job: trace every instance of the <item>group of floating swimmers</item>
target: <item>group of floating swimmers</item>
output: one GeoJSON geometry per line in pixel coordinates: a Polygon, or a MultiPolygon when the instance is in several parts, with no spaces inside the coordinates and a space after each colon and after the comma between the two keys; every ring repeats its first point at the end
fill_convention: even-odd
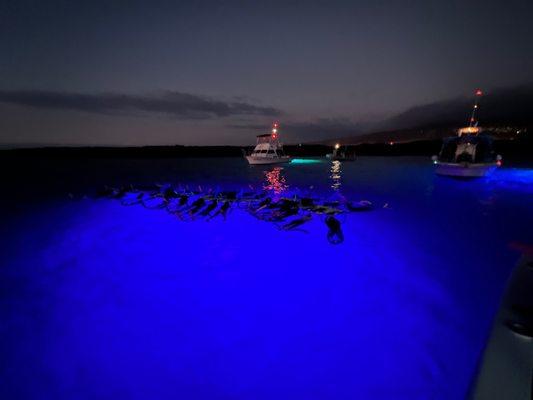
{"type": "Polygon", "coordinates": [[[322,216],[328,229],[327,240],[332,244],[340,244],[345,240],[341,227],[341,223],[336,216],[340,214],[351,212],[370,211],[373,207],[372,203],[368,201],[350,202],[345,200],[327,201],[320,201],[314,198],[294,196],[289,198],[274,196],[265,191],[204,191],[200,188],[196,190],[190,190],[186,188],[177,189],[169,185],[163,185],[152,187],[138,187],[104,188],[97,196],[118,199],[124,205],[141,205],[150,209],[164,209],[184,221],[199,218],[210,220],[217,217],[225,219],[232,208],[237,207],[245,210],[258,219],[276,224],[283,231],[301,230],[301,226],[312,220],[314,214],[322,216]]]}

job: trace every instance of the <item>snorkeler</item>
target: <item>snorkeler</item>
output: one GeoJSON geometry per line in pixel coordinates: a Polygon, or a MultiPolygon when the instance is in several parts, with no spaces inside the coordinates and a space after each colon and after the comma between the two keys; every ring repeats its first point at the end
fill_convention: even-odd
{"type": "Polygon", "coordinates": [[[311,209],[316,206],[313,198],[301,198],[300,201],[300,207],[307,210],[311,209]]]}
{"type": "Polygon", "coordinates": [[[224,219],[225,221],[228,212],[231,207],[231,203],[230,201],[226,201],[207,219],[210,220],[218,216],[219,215],[221,215],[224,219]]]}
{"type": "Polygon", "coordinates": [[[183,211],[187,208],[187,204],[189,199],[189,195],[181,193],[177,199],[171,199],[167,204],[166,208],[169,213],[177,214],[183,211]]]}
{"type": "Polygon", "coordinates": [[[326,217],[325,222],[328,228],[327,239],[331,244],[341,244],[344,240],[344,236],[341,227],[340,221],[333,216],[330,215],[326,217]]]}
{"type": "Polygon", "coordinates": [[[128,192],[122,197],[121,202],[122,205],[129,206],[139,204],[142,202],[143,196],[146,194],[143,192],[128,192]]]}
{"type": "Polygon", "coordinates": [[[165,188],[162,194],[163,197],[168,201],[171,199],[179,197],[179,195],[172,187],[168,187],[166,188],[165,188]]]}
{"type": "Polygon", "coordinates": [[[271,202],[263,208],[265,211],[260,213],[255,211],[254,215],[260,219],[271,222],[277,222],[284,221],[287,217],[298,214],[299,210],[297,201],[286,199],[282,199],[277,202],[271,202]]]}
{"type": "Polygon", "coordinates": [[[141,200],[141,204],[146,208],[151,209],[158,209],[166,207],[168,203],[168,200],[159,193],[155,193],[147,196],[143,196],[140,200],[141,200]]]}
{"type": "Polygon", "coordinates": [[[212,211],[216,208],[218,203],[216,199],[214,200],[212,200],[200,213],[199,211],[199,215],[204,216],[204,217],[209,216],[212,211]]]}
{"type": "Polygon", "coordinates": [[[315,205],[317,206],[309,207],[308,209],[313,212],[317,214],[333,215],[341,213],[343,211],[340,209],[325,205],[315,205]]]}
{"type": "Polygon", "coordinates": [[[237,192],[235,191],[222,191],[217,194],[218,199],[234,201],[237,200],[237,192]]]}
{"type": "Polygon", "coordinates": [[[250,211],[255,214],[256,213],[261,211],[270,205],[271,205],[272,201],[273,200],[269,197],[267,197],[259,202],[256,207],[250,207],[250,211]]]}
{"type": "Polygon", "coordinates": [[[193,202],[190,207],[187,211],[188,211],[190,215],[194,215],[200,211],[200,209],[204,207],[205,205],[205,199],[202,197],[200,197],[193,202]]]}
{"type": "Polygon", "coordinates": [[[361,201],[353,203],[348,202],[347,201],[345,205],[348,210],[352,212],[367,211],[369,211],[373,209],[373,204],[369,201],[365,200],[361,200],[361,201]]]}
{"type": "Polygon", "coordinates": [[[300,218],[294,219],[291,221],[285,224],[280,226],[279,229],[287,231],[292,230],[300,230],[299,227],[312,219],[312,215],[308,214],[306,215],[305,215],[300,218]]]}

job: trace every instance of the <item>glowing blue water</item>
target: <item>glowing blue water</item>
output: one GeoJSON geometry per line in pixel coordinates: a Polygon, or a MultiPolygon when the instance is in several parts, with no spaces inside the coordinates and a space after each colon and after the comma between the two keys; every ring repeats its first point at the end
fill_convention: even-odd
{"type": "MultiPolygon", "coordinates": [[[[46,182],[55,189],[34,199],[9,219],[2,229],[2,265],[0,271],[0,398],[50,399],[355,399],[462,399],[469,388],[507,277],[519,256],[508,244],[533,242],[532,170],[499,169],[491,178],[475,181],[458,181],[435,176],[427,159],[400,158],[392,159],[368,158],[349,163],[288,164],[281,170],[248,167],[239,159],[216,160],[101,162],[91,163],[91,175],[81,165],[62,173],[63,184],[46,182]],[[274,225],[257,220],[242,210],[234,209],[226,220],[181,222],[163,211],[123,206],[112,200],[68,200],[67,190],[76,195],[107,183],[138,183],[164,181],[224,189],[253,186],[326,197],[344,196],[354,200],[367,199],[378,205],[374,212],[352,214],[342,218],[345,242],[335,247],[326,242],[326,227],[319,217],[302,227],[308,232],[282,232],[274,225]]],[[[58,180],[59,170],[49,171],[58,180]]]]}

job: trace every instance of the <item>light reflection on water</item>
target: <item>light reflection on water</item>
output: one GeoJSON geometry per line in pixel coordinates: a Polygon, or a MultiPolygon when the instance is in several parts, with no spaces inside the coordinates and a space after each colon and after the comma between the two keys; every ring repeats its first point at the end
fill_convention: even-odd
{"type": "Polygon", "coordinates": [[[289,186],[286,182],[285,177],[282,172],[284,167],[275,167],[269,171],[264,171],[265,181],[263,185],[263,189],[269,191],[273,192],[275,194],[280,194],[287,190],[289,186]]]}
{"type": "Polygon", "coordinates": [[[333,161],[332,162],[330,172],[331,172],[330,177],[332,181],[331,188],[335,191],[339,191],[341,187],[342,184],[341,179],[342,178],[341,173],[341,161],[335,160],[333,161]]]}

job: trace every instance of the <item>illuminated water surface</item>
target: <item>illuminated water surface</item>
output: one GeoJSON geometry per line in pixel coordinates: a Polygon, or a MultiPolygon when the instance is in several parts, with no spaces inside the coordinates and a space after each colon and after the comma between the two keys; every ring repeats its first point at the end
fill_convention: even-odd
{"type": "Polygon", "coordinates": [[[249,167],[241,159],[96,161],[67,168],[60,164],[35,169],[49,180],[35,178],[34,185],[21,184],[20,195],[2,231],[2,253],[0,313],[1,398],[70,399],[144,399],[149,398],[230,399],[463,399],[471,382],[507,277],[520,256],[510,247],[514,243],[532,243],[533,171],[524,169],[501,168],[490,178],[474,181],[459,181],[435,176],[427,158],[363,158],[353,162],[292,163],[279,167],[249,167]],[[105,184],[149,183],[158,181],[219,190],[234,188],[268,190],[278,196],[305,195],[373,201],[375,211],[341,216],[345,242],[335,246],[327,243],[324,219],[316,217],[296,232],[284,232],[236,207],[225,220],[183,222],[161,210],[122,206],[115,200],[79,198],[105,184]]]}

